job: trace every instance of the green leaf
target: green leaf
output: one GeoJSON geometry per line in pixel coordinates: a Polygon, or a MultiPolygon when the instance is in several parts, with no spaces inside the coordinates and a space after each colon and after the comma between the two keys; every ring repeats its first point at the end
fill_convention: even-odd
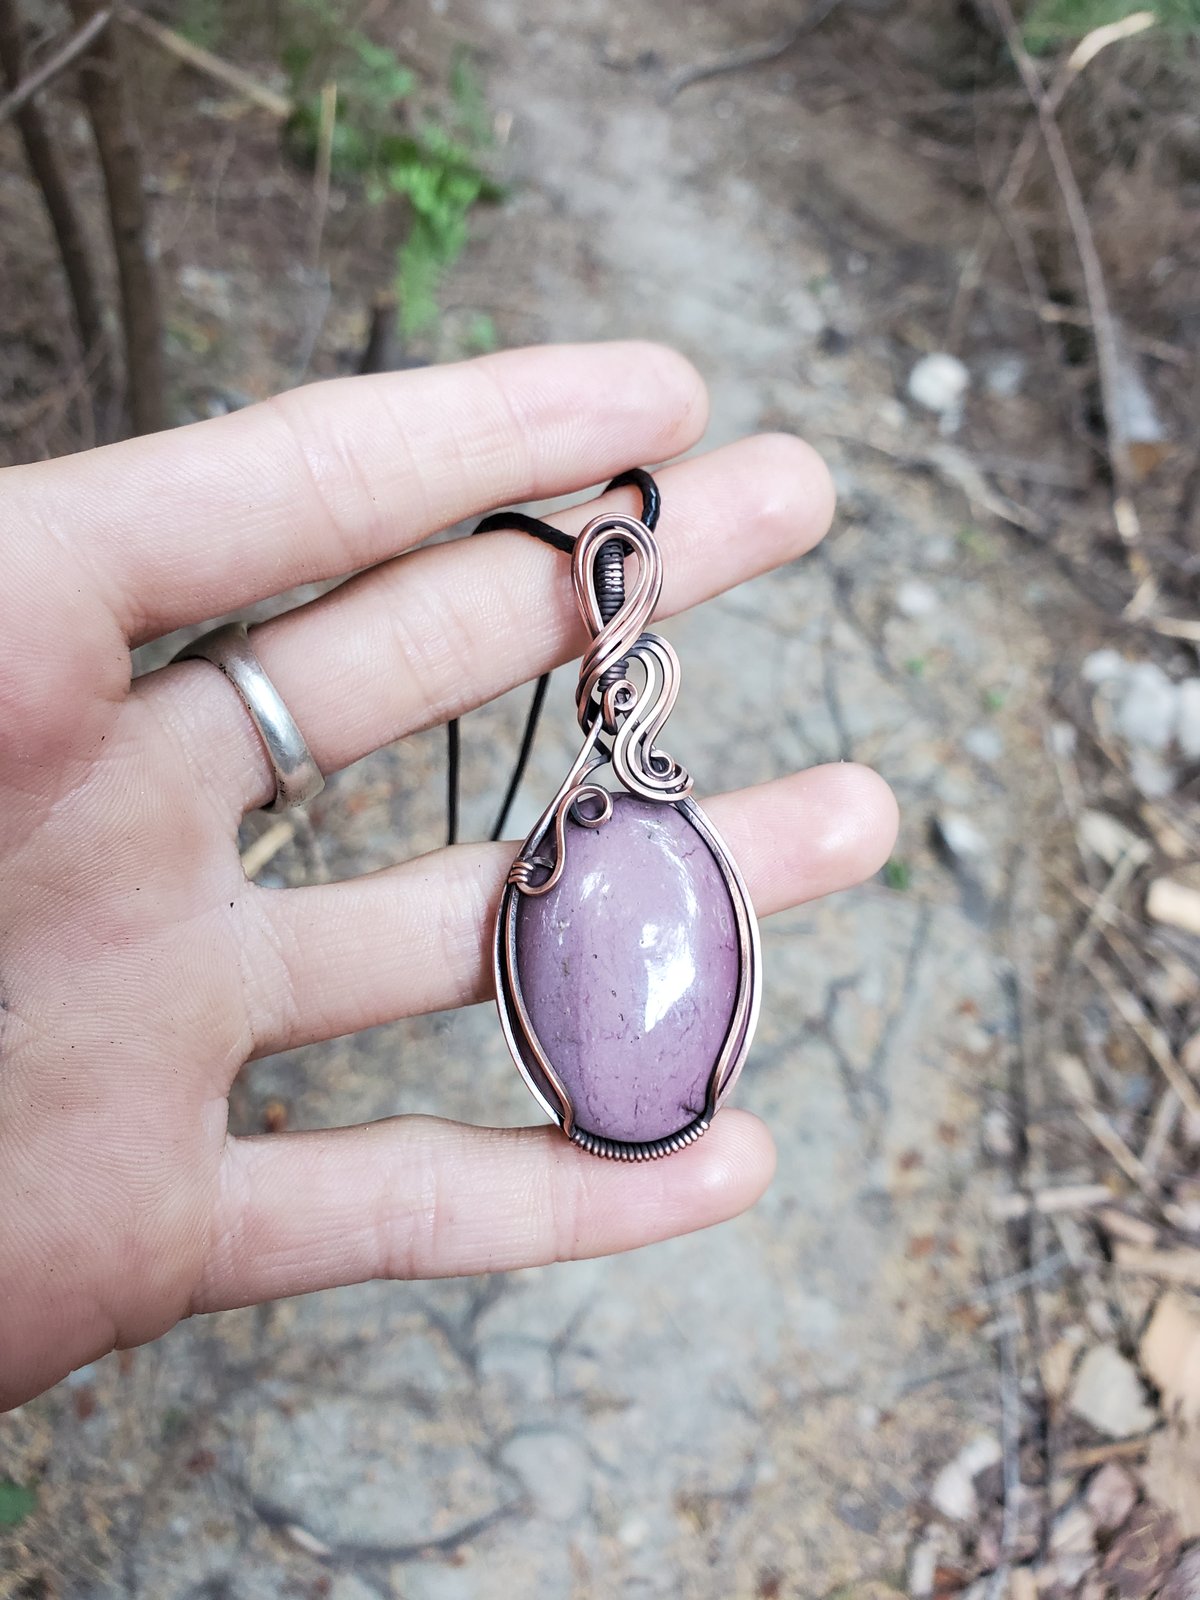
{"type": "Polygon", "coordinates": [[[910,887],[912,876],[911,868],[907,862],[901,858],[895,857],[886,863],[883,869],[883,876],[885,884],[891,889],[902,892],[910,887]]]}
{"type": "Polygon", "coordinates": [[[0,1528],[16,1528],[36,1509],[38,1499],[36,1490],[8,1479],[0,1479],[0,1528]]]}

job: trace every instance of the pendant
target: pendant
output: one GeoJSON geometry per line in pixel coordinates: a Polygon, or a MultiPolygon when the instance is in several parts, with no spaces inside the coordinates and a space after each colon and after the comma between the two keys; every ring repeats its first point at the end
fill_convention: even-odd
{"type": "Polygon", "coordinates": [[[732,1087],[749,1051],[760,1001],[760,949],[756,920],[744,882],[724,842],[691,794],[690,774],[655,745],[678,697],[679,660],[667,640],[644,630],[657,604],[663,575],[660,551],[650,528],[631,516],[598,516],[580,533],[571,558],[575,595],[593,641],[581,664],[575,704],[584,742],[571,768],[512,863],[499,908],[494,945],[496,991],[502,1027],[516,1063],[536,1100],[572,1141],[596,1155],[638,1161],[673,1153],[702,1136],[732,1087]],[[625,585],[625,558],[633,559],[635,580],[625,585]],[[609,784],[595,781],[607,767],[609,784]]]}

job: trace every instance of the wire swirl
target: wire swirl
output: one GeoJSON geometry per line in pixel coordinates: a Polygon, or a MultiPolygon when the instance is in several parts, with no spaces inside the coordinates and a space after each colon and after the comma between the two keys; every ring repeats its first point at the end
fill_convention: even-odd
{"type": "Polygon", "coordinates": [[[594,638],[581,663],[576,699],[578,721],[586,733],[599,716],[612,741],[611,760],[615,775],[631,793],[648,800],[674,801],[690,793],[693,781],[681,765],[654,747],[677,699],[680,677],[678,658],[666,639],[644,631],[661,597],[662,561],[657,542],[647,526],[632,516],[609,514],[594,518],[580,534],[573,552],[572,575],[578,606],[594,638]],[[622,603],[614,610],[611,546],[618,540],[635,559],[636,572],[633,583],[625,585],[622,603]],[[626,674],[630,659],[641,662],[646,680],[640,690],[626,674]]]}

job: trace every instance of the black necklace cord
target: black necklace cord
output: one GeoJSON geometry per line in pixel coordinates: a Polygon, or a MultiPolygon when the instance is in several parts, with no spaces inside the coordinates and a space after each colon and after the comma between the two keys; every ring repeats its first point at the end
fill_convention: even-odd
{"type": "MultiPolygon", "coordinates": [[[[530,758],[550,678],[549,672],[538,677],[514,768],[490,837],[493,842],[501,838],[530,758]]],[[[496,512],[480,520],[470,536],[497,531],[522,531],[566,555],[572,553],[576,539],[538,518],[520,511],[496,512]]],[[[619,537],[604,542],[597,554],[599,607],[604,620],[609,622],[624,602],[624,547],[619,537]]],[[[611,480],[602,493],[606,494],[624,487],[636,487],[640,492],[642,503],[641,521],[653,532],[661,516],[661,493],[652,475],[643,468],[631,468],[611,480]]],[[[448,743],[447,792],[447,843],[457,843],[459,819],[460,722],[456,717],[447,724],[448,743]]],[[[604,676],[615,683],[623,675],[624,663],[616,663],[604,676]]]]}

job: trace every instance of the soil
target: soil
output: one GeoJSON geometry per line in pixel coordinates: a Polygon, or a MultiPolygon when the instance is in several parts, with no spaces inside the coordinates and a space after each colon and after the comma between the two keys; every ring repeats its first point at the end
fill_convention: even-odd
{"type": "MultiPolygon", "coordinates": [[[[672,726],[694,772],[740,785],[849,755],[880,768],[901,799],[903,834],[890,872],[856,892],[776,918],[765,930],[765,1021],[738,1099],[770,1121],[781,1150],[778,1181],[755,1213],[717,1231],[632,1256],[461,1284],[373,1285],[196,1321],[146,1349],[102,1362],[0,1422],[0,1475],[38,1485],[38,1511],[0,1541],[0,1597],[363,1597],[888,1596],[908,1592],[936,1475],[974,1435],[1003,1436],[1007,1245],[988,1208],[1015,1180],[1027,996],[1052,982],[1075,847],[1050,746],[1084,655],[1110,637],[1130,580],[1111,521],[1091,362],[1078,340],[1081,299],[1071,264],[1036,302],[1003,234],[966,303],[962,268],[990,222],[984,184],[1027,116],[995,38],[949,8],[851,4],[769,61],[737,67],[747,42],[782,41],[796,22],[793,7],[441,0],[425,9],[369,7],[370,30],[439,74],[457,41],[470,43],[498,124],[508,200],[477,215],[471,245],[446,284],[442,326],[410,359],[461,355],[482,312],[505,344],[644,334],[679,346],[710,381],[713,444],[766,427],[805,433],[831,460],[841,495],[836,529],[823,551],[673,625],[686,683],[672,726]],[[971,380],[962,427],[951,437],[906,396],[909,371],[954,330],[971,380]],[[945,844],[965,819],[977,841],[966,853],[945,844]]],[[[173,411],[181,422],[357,365],[393,247],[381,216],[335,191],[318,266],[308,264],[311,178],[290,161],[271,122],[149,51],[138,51],[169,319],[173,411]]],[[[409,1110],[519,1124],[530,1111],[487,1008],[393,1025],[249,1068],[234,1099],[238,1128],[342,1124],[409,1110]]],[[[1169,595],[1181,605],[1200,549],[1194,431],[1196,278],[1187,210],[1123,243],[1113,271],[1119,315],[1164,425],[1138,504],[1169,595]]],[[[27,459],[86,444],[49,240],[3,128],[0,344],[7,459],[27,459]]],[[[313,832],[268,864],[266,881],[300,882],[317,868],[348,876],[433,847],[441,839],[442,740],[434,733],[378,753],[334,780],[313,809],[313,832]]],[[[481,832],[522,708],[510,699],[470,719],[465,730],[466,827],[481,832]]],[[[555,683],[515,830],[527,824],[572,754],[567,680],[555,683]]],[[[946,1537],[941,1595],[966,1589],[969,1548],[946,1537]]],[[[1111,180],[1096,204],[1108,237],[1136,202],[1111,180]]],[[[1029,217],[1040,248],[1057,236],[1039,168],[1029,217]]],[[[248,23],[238,63],[267,72],[264,38],[248,23]]],[[[95,229],[97,181],[81,160],[95,229]]]]}

